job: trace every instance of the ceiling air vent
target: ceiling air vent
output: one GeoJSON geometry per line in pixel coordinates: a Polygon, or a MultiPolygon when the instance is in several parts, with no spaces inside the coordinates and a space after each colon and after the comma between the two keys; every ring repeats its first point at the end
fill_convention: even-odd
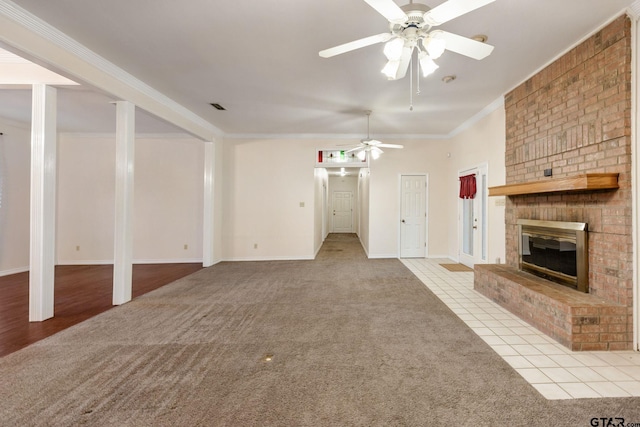
{"type": "Polygon", "coordinates": [[[209,104],[218,110],[222,111],[227,110],[224,107],[217,103],[211,103],[209,104]]]}

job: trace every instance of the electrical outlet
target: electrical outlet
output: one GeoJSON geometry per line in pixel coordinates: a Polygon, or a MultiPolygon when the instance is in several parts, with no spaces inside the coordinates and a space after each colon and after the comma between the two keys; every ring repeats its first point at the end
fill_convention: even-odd
{"type": "Polygon", "coordinates": [[[184,250],[187,250],[188,248],[188,244],[184,244],[184,250]]]}
{"type": "Polygon", "coordinates": [[[258,248],[258,244],[256,243],[254,243],[254,249],[257,249],[258,248]]]}
{"type": "Polygon", "coordinates": [[[76,251],[80,251],[80,247],[78,244],[76,247],[76,251]]]}

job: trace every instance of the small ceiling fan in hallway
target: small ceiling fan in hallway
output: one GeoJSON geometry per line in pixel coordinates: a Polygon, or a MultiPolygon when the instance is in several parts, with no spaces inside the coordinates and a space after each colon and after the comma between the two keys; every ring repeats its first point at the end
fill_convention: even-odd
{"type": "Polygon", "coordinates": [[[401,149],[405,146],[398,144],[389,144],[370,138],[370,116],[373,111],[368,110],[364,111],[367,116],[367,135],[366,139],[362,139],[358,145],[346,151],[346,153],[356,152],[356,155],[359,159],[364,160],[368,152],[373,159],[377,159],[383,152],[382,148],[388,148],[401,149]]]}
{"type": "Polygon", "coordinates": [[[363,0],[388,20],[390,31],[350,42],[320,51],[319,55],[325,59],[378,43],[385,43],[384,53],[388,61],[382,71],[391,81],[404,77],[411,62],[413,51],[417,50],[421,69],[424,77],[435,71],[439,66],[433,61],[438,58],[447,50],[479,60],[488,56],[493,51],[493,46],[476,40],[433,28],[490,3],[496,0],[449,0],[431,9],[426,5],[412,2],[400,8],[393,0],[363,0]]]}

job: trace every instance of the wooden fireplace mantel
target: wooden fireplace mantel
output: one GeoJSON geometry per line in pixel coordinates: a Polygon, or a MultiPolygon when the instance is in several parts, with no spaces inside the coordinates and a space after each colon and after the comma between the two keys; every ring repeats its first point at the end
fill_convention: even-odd
{"type": "Polygon", "coordinates": [[[559,178],[551,178],[546,180],[524,183],[511,184],[499,186],[489,187],[489,196],[505,196],[528,195],[557,192],[587,191],[591,190],[618,189],[618,173],[590,173],[576,176],[559,178]]]}

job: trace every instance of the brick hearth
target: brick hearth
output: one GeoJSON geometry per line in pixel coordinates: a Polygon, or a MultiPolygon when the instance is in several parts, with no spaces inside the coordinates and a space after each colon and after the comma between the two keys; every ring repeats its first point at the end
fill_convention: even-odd
{"type": "Polygon", "coordinates": [[[571,350],[580,351],[607,350],[627,350],[627,310],[625,306],[609,302],[601,298],[565,287],[505,265],[478,265],[474,269],[474,288],[481,293],[518,316],[571,350]]]}

